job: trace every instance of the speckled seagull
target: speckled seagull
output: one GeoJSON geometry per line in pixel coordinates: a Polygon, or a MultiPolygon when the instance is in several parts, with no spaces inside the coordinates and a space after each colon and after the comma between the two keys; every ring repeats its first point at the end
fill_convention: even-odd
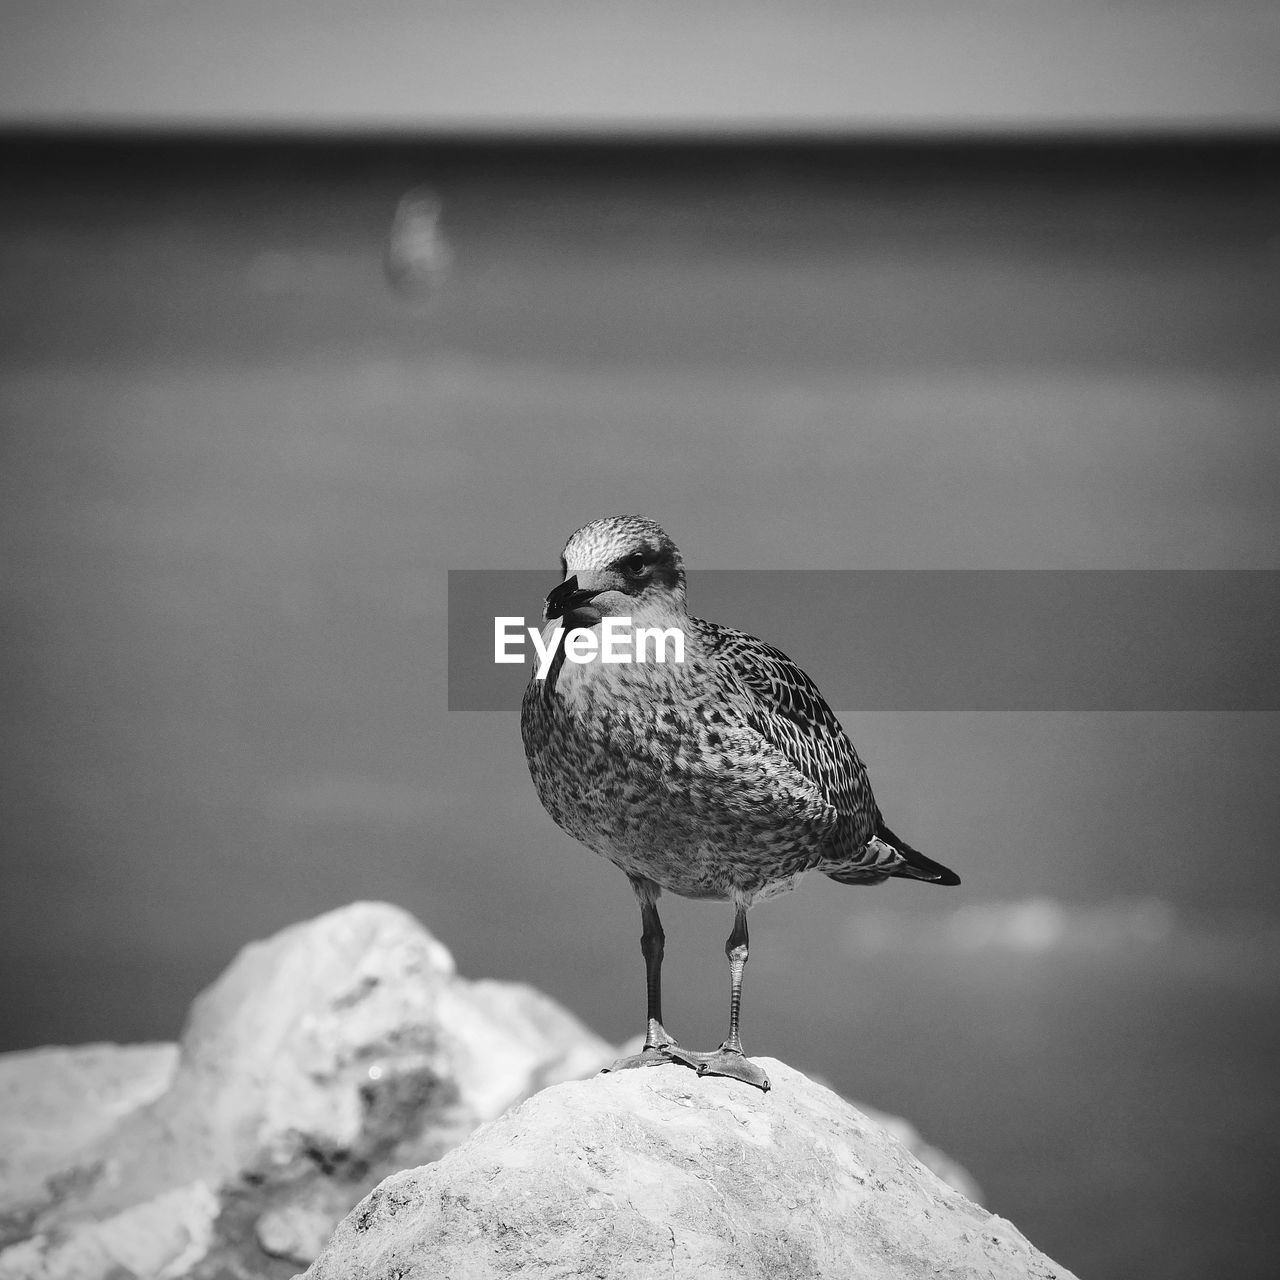
{"type": "Polygon", "coordinates": [[[886,827],[872,794],[865,766],[811,679],[783,653],[751,635],[688,615],[682,555],[655,522],[635,515],[594,520],[571,535],[562,553],[563,581],[546,597],[544,640],[549,642],[556,628],[598,628],[603,617],[631,618],[633,627],[679,628],[685,636],[684,662],[652,660],[616,663],[566,661],[562,642],[542,680],[535,674],[523,699],[522,732],[531,775],[543,805],[559,827],[625,871],[640,902],[648,1005],[647,1035],[642,1053],[615,1063],[613,1070],[674,1062],[769,1089],[765,1071],[744,1056],[739,1035],[740,990],[748,954],[747,910],[758,900],[791,889],[805,871],[816,870],[844,884],[874,884],[895,876],[954,886],[960,877],[915,850],[886,827]],[[656,904],[663,888],[686,897],[731,900],[736,913],[726,948],[731,975],[730,1034],[712,1053],[684,1050],[662,1025],[660,977],[665,939],[656,904]]]}

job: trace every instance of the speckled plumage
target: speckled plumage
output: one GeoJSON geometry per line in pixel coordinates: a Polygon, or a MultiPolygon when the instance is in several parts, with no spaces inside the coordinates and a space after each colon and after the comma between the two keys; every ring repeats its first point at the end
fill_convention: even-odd
{"type": "MultiPolygon", "coordinates": [[[[804,871],[819,870],[847,882],[876,883],[894,874],[912,876],[910,852],[892,844],[872,793],[864,763],[812,681],[785,654],[751,635],[691,616],[684,608],[683,569],[676,552],[676,582],[663,588],[657,601],[631,597],[646,625],[681,626],[686,638],[685,663],[574,666],[562,663],[543,681],[531,679],[523,704],[522,731],[531,773],[542,804],[561,828],[626,871],[683,896],[751,901],[791,887],[804,871]]],[[[675,547],[659,527],[639,517],[622,517],[586,525],[569,539],[564,555],[567,576],[598,572],[645,543],[675,547]]]]}
{"type": "Polygon", "coordinates": [[[679,628],[684,634],[684,662],[573,663],[560,646],[545,679],[532,678],[522,705],[522,733],[532,779],[545,809],[562,829],[627,872],[641,903],[649,994],[649,1032],[644,1053],[618,1066],[675,1061],[768,1088],[767,1077],[742,1056],[737,1027],[742,972],[747,956],[746,910],[758,899],[792,888],[802,874],[815,869],[842,883],[878,883],[893,875],[955,885],[957,876],[904,843],[884,825],[861,758],[813,683],[785,654],[753,636],[687,614],[684,567],[679,551],[659,525],[636,515],[594,521],[572,534],[561,557],[566,580],[549,595],[544,639],[557,627],[598,627],[601,617],[630,617],[635,627],[679,628]],[[726,947],[733,977],[730,1037],[714,1055],[682,1051],[661,1026],[660,987],[663,936],[655,904],[663,888],[691,898],[729,899],[736,905],[735,927],[726,947]]]}

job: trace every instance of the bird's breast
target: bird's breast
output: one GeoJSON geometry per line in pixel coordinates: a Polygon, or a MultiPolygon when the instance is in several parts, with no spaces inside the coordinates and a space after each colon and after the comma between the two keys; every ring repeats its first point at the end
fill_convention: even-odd
{"type": "Polygon", "coordinates": [[[695,654],[694,663],[662,670],[619,664],[612,669],[564,666],[554,686],[531,684],[525,704],[524,735],[531,773],[544,807],[563,830],[633,874],[645,876],[686,896],[727,897],[741,890],[760,892],[813,864],[829,818],[808,793],[789,788],[761,736],[726,714],[721,700],[707,695],[708,671],[695,654]]]}

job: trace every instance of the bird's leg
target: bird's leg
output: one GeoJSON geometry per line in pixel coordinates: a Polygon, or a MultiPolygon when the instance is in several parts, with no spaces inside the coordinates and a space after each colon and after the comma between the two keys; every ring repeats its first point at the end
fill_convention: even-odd
{"type": "Polygon", "coordinates": [[[738,907],[735,914],[734,928],[726,944],[726,955],[730,963],[731,981],[730,1029],[728,1038],[721,1047],[722,1051],[742,1053],[739,1035],[739,1026],[742,985],[746,963],[749,955],[749,942],[745,909],[738,907]]]}
{"type": "Polygon", "coordinates": [[[647,1006],[647,1028],[644,1050],[661,1049],[675,1041],[662,1025],[661,996],[661,968],[664,955],[665,936],[655,902],[645,901],[641,903],[642,925],[641,949],[645,962],[647,1006]]]}
{"type": "Polygon", "coordinates": [[[641,947],[645,962],[647,1006],[647,1026],[645,1042],[641,1053],[618,1060],[608,1069],[613,1071],[644,1066],[656,1066],[675,1061],[697,1067],[697,1062],[690,1059],[663,1026],[661,1007],[661,969],[664,953],[665,936],[656,905],[658,887],[649,881],[632,879],[632,884],[640,900],[642,919],[641,947]]]}
{"type": "Polygon", "coordinates": [[[739,1035],[739,1023],[742,983],[749,952],[749,945],[745,906],[737,905],[734,926],[725,948],[730,967],[731,983],[730,1027],[728,1037],[715,1053],[699,1057],[698,1074],[720,1075],[738,1079],[766,1091],[771,1087],[766,1072],[744,1056],[739,1035]]]}

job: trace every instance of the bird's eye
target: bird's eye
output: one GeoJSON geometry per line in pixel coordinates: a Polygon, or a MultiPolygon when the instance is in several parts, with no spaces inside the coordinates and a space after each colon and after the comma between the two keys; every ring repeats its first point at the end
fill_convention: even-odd
{"type": "Polygon", "coordinates": [[[645,568],[645,560],[643,555],[639,553],[634,553],[623,559],[623,567],[628,574],[634,576],[638,576],[642,574],[645,568]]]}

